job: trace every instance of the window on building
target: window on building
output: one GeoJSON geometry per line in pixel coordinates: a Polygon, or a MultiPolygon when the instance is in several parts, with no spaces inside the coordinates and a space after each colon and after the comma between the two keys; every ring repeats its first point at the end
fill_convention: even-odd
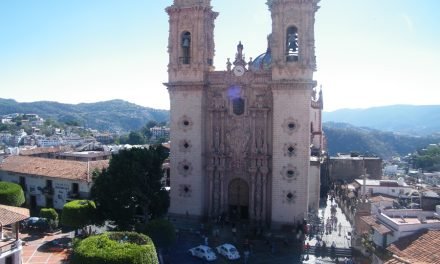
{"type": "Polygon", "coordinates": [[[233,113],[237,115],[242,115],[244,112],[245,107],[245,103],[244,99],[240,98],[236,98],[232,100],[233,108],[233,113]]]}
{"type": "Polygon", "coordinates": [[[52,183],[53,185],[52,181],[53,180],[46,180],[46,187],[52,188],[52,183]]]}
{"type": "Polygon", "coordinates": [[[190,64],[190,57],[191,39],[191,33],[186,31],[182,33],[181,42],[182,55],[180,59],[182,64],[190,64]]]}
{"type": "Polygon", "coordinates": [[[76,194],[79,193],[79,184],[77,183],[72,183],[72,193],[76,194]]]}
{"type": "Polygon", "coordinates": [[[298,61],[299,48],[298,43],[298,31],[296,27],[295,26],[291,26],[287,28],[286,37],[286,60],[287,62],[298,61]]]}

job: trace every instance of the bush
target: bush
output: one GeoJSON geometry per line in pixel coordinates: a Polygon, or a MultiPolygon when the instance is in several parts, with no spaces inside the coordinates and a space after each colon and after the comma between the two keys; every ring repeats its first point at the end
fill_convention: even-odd
{"type": "Polygon", "coordinates": [[[110,232],[99,235],[89,237],[83,240],[77,241],[74,244],[71,262],[73,264],[100,264],[104,263],[109,264],[159,264],[158,260],[153,242],[148,236],[132,232],[110,232]]]}
{"type": "Polygon", "coordinates": [[[61,223],[66,226],[74,228],[80,228],[90,224],[92,219],[93,219],[96,208],[95,203],[89,200],[75,200],[65,204],[62,211],[61,219],[61,223]]]}
{"type": "Polygon", "coordinates": [[[55,221],[58,220],[58,214],[54,208],[41,208],[40,211],[40,217],[55,221]]]}
{"type": "Polygon", "coordinates": [[[40,217],[47,219],[49,223],[50,227],[50,229],[54,229],[58,227],[58,218],[59,218],[58,214],[55,209],[51,208],[41,208],[40,211],[40,217]]]}
{"type": "Polygon", "coordinates": [[[25,201],[25,198],[24,193],[20,185],[14,183],[6,182],[2,182],[4,181],[0,182],[0,204],[12,206],[18,206],[16,207],[23,205],[25,201]]]}

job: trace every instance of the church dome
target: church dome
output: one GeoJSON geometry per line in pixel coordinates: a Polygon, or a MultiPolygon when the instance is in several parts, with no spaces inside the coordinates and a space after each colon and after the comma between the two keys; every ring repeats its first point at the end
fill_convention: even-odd
{"type": "Polygon", "coordinates": [[[257,57],[253,61],[250,66],[250,70],[254,72],[258,72],[265,71],[271,69],[272,62],[272,58],[271,53],[269,48],[267,52],[262,54],[257,57]]]}

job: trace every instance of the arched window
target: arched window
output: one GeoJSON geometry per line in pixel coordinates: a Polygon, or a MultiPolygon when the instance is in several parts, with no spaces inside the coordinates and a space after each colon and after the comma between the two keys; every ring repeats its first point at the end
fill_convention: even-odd
{"type": "Polygon", "coordinates": [[[298,42],[299,44],[298,37],[298,31],[296,27],[295,26],[291,26],[287,29],[286,36],[286,61],[290,62],[291,61],[298,61],[299,47],[298,42]]]}
{"type": "Polygon", "coordinates": [[[180,59],[182,64],[190,64],[190,57],[191,39],[191,33],[186,31],[182,33],[181,41],[182,55],[180,59]]]}

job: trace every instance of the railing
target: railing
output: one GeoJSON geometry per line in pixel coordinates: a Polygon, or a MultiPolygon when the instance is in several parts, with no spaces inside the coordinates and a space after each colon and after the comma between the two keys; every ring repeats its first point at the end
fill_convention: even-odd
{"type": "Polygon", "coordinates": [[[68,195],[68,197],[71,198],[79,198],[80,195],[79,192],[70,192],[69,190],[68,195]]]}
{"type": "Polygon", "coordinates": [[[3,242],[2,243],[0,239],[0,255],[6,252],[11,251],[17,249],[19,249],[21,246],[22,241],[19,239],[17,240],[13,240],[9,242],[10,241],[3,242]]]}
{"type": "Polygon", "coordinates": [[[49,195],[53,195],[54,193],[54,188],[49,186],[47,186],[42,189],[43,194],[49,195]]]}

